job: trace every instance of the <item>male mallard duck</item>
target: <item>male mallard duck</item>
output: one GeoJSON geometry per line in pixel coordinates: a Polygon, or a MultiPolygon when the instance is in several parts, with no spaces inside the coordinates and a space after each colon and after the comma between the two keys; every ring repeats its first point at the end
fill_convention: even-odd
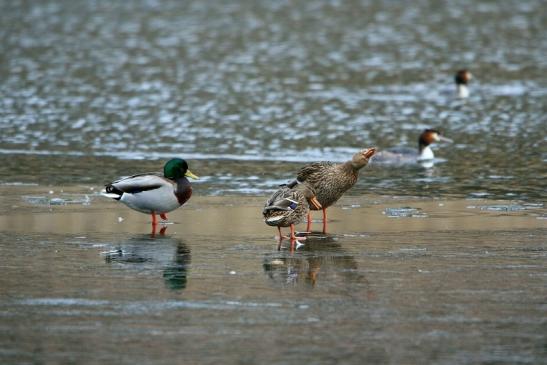
{"type": "MultiPolygon", "coordinates": [[[[376,148],[369,148],[360,151],[353,156],[352,159],[344,163],[338,164],[331,162],[315,162],[302,167],[297,174],[297,179],[287,186],[293,187],[298,184],[305,183],[309,185],[315,192],[317,199],[322,207],[318,208],[314,206],[310,206],[310,210],[317,210],[322,209],[323,213],[323,233],[326,233],[326,209],[333,204],[348,190],[355,184],[358,178],[359,170],[368,164],[369,160],[376,152],[376,148]]],[[[311,218],[308,212],[308,231],[310,226],[311,218]]]]}
{"type": "Polygon", "coordinates": [[[175,158],[168,161],[164,166],[163,176],[156,173],[148,173],[135,175],[117,180],[106,185],[106,196],[122,202],[132,209],[143,213],[152,215],[152,225],[157,225],[156,214],[159,214],[162,219],[167,220],[166,213],[175,210],[189,200],[192,194],[192,188],[186,176],[197,180],[199,178],[188,170],[188,163],[184,160],[179,158],[175,158]]]}
{"type": "Polygon", "coordinates": [[[311,206],[317,209],[321,209],[321,204],[318,202],[314,192],[307,184],[303,184],[290,188],[284,185],[272,195],[265,204],[263,211],[265,223],[270,226],[278,226],[280,240],[282,239],[281,228],[290,226],[290,237],[291,241],[296,240],[294,225],[300,223],[308,213],[308,207],[311,206]]]}
{"type": "Polygon", "coordinates": [[[434,159],[434,153],[430,146],[432,143],[439,142],[452,142],[452,140],[443,136],[440,131],[433,129],[425,129],[420,135],[418,141],[418,150],[407,147],[396,147],[381,151],[373,159],[374,163],[389,164],[404,164],[429,162],[434,159]]]}
{"type": "Polygon", "coordinates": [[[471,73],[467,70],[466,69],[462,69],[456,72],[454,79],[456,84],[458,97],[463,98],[467,98],[469,95],[469,90],[467,86],[469,81],[473,78],[471,73]]]}

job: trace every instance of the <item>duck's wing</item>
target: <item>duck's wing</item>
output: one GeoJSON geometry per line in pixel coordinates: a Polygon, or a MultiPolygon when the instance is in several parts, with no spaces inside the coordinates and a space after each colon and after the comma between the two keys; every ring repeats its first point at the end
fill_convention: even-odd
{"type": "Polygon", "coordinates": [[[288,188],[284,187],[275,192],[265,204],[263,212],[266,212],[271,210],[290,211],[294,210],[298,204],[298,197],[296,196],[296,192],[292,191],[288,188]]]}
{"type": "Polygon", "coordinates": [[[148,173],[146,174],[140,174],[127,177],[118,180],[106,186],[107,193],[124,193],[133,194],[158,189],[164,186],[171,184],[169,181],[157,174],[148,173]]]}
{"type": "Polygon", "coordinates": [[[317,162],[311,163],[301,168],[297,174],[297,182],[301,183],[305,182],[309,178],[314,175],[325,171],[330,169],[336,165],[334,163],[325,161],[320,161],[322,162],[317,162]]]}

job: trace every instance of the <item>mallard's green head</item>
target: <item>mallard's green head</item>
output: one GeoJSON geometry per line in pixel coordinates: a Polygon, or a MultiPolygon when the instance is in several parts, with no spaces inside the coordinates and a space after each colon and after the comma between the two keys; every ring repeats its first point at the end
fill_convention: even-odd
{"type": "Polygon", "coordinates": [[[175,158],[170,160],[165,164],[164,169],[164,177],[174,180],[181,178],[184,176],[189,177],[195,179],[199,178],[188,169],[188,165],[186,161],[179,158],[175,158]]]}

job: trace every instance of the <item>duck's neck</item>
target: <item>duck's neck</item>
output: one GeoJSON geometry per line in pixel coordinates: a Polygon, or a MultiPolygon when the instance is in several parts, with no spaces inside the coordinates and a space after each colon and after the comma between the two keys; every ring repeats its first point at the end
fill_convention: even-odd
{"type": "Polygon", "coordinates": [[[357,174],[361,168],[362,168],[367,165],[366,164],[361,166],[356,166],[352,161],[348,161],[338,166],[342,167],[341,168],[343,172],[351,173],[353,174],[357,174]]]}
{"type": "Polygon", "coordinates": [[[469,95],[469,90],[466,84],[457,84],[457,93],[458,97],[463,98],[467,98],[469,95]]]}
{"type": "Polygon", "coordinates": [[[189,200],[192,194],[192,188],[190,183],[186,177],[182,177],[175,180],[176,184],[175,191],[175,197],[176,195],[178,201],[181,205],[185,203],[185,202],[189,200]]]}
{"type": "Polygon", "coordinates": [[[429,145],[425,146],[424,145],[420,145],[418,160],[419,161],[426,160],[430,160],[434,159],[434,154],[432,150],[429,145]]]}

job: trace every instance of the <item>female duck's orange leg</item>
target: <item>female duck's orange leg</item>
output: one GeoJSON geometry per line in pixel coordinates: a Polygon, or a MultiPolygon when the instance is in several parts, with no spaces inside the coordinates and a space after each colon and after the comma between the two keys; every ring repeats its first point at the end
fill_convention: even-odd
{"type": "Polygon", "coordinates": [[[166,213],[161,213],[160,216],[162,219],[163,220],[167,221],[168,219],[166,215],[166,213]]]}
{"type": "Polygon", "coordinates": [[[309,232],[310,232],[311,226],[311,213],[312,212],[308,211],[307,218],[307,226],[306,231],[309,232]]]}
{"type": "Polygon", "coordinates": [[[296,240],[295,231],[295,229],[294,224],[291,224],[290,227],[290,239],[291,241],[296,240]]]}
{"type": "Polygon", "coordinates": [[[290,227],[290,237],[291,243],[298,240],[306,240],[306,237],[297,237],[295,234],[295,228],[294,224],[291,224],[290,227]]]}
{"type": "Polygon", "coordinates": [[[291,224],[290,227],[290,251],[291,253],[294,252],[295,243],[296,243],[295,229],[293,224],[291,224]]]}
{"type": "Polygon", "coordinates": [[[323,233],[326,234],[327,232],[326,233],[327,227],[327,219],[326,208],[324,208],[322,209],[323,213],[323,233]]]}
{"type": "Polygon", "coordinates": [[[156,214],[154,213],[151,214],[152,218],[152,225],[155,226],[157,225],[157,221],[156,214]]]}

